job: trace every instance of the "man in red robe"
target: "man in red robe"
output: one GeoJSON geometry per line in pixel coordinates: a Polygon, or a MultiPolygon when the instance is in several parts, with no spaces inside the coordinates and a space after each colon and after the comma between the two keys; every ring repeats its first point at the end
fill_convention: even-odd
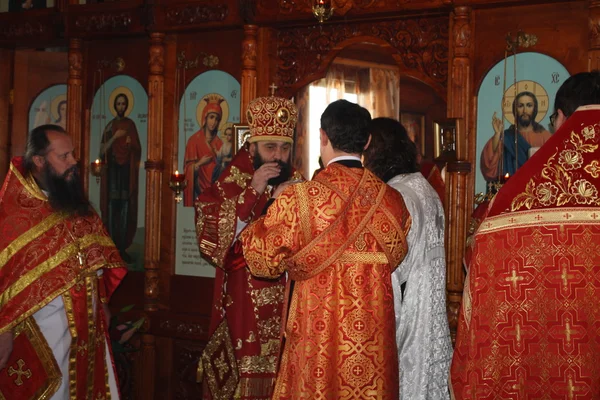
{"type": "Polygon", "coordinates": [[[203,124],[200,130],[193,134],[188,140],[185,151],[184,164],[187,185],[184,191],[184,206],[189,207],[193,206],[195,200],[202,192],[210,187],[213,182],[212,178],[216,165],[217,154],[223,145],[222,141],[218,136],[218,130],[223,113],[221,105],[224,99],[217,95],[210,95],[202,100],[207,103],[202,112],[201,120],[203,124]]]}
{"type": "Polygon", "coordinates": [[[248,226],[241,235],[244,256],[252,273],[259,277],[273,279],[287,271],[294,284],[287,289],[292,292],[290,306],[283,309],[290,315],[283,320],[285,345],[272,399],[399,399],[399,380],[393,296],[391,274],[407,253],[406,234],[410,227],[411,219],[401,195],[362,166],[360,156],[370,140],[368,127],[371,117],[366,109],[345,100],[339,100],[328,105],[321,118],[320,141],[322,162],[327,166],[311,181],[278,188],[275,202],[270,206],[266,215],[248,226]]]}
{"type": "Polygon", "coordinates": [[[196,203],[196,225],[198,242],[202,256],[217,267],[216,272],[213,313],[210,332],[211,338],[203,354],[201,364],[204,370],[204,379],[214,398],[258,399],[270,399],[280,352],[280,327],[285,285],[285,277],[272,280],[255,279],[249,274],[237,235],[246,225],[261,216],[271,201],[271,195],[275,187],[288,180],[302,178],[291,169],[291,151],[297,115],[296,107],[290,100],[274,97],[260,97],[249,103],[247,117],[250,131],[249,146],[239,151],[217,181],[199,196],[196,203]]]}
{"type": "Polygon", "coordinates": [[[600,397],[600,252],[598,246],[600,237],[600,72],[590,72],[575,75],[566,80],[557,93],[555,102],[556,132],[503,186],[488,206],[487,213],[475,235],[465,287],[451,372],[452,391],[455,399],[538,398],[591,399],[600,397]]]}
{"type": "Polygon", "coordinates": [[[78,399],[119,398],[107,331],[106,302],[127,271],[113,242],[107,233],[100,218],[89,204],[80,181],[71,139],[59,125],[44,125],[34,129],[29,137],[25,156],[13,159],[8,174],[0,192],[0,307],[0,397],[13,400],[30,399],[78,399]]]}

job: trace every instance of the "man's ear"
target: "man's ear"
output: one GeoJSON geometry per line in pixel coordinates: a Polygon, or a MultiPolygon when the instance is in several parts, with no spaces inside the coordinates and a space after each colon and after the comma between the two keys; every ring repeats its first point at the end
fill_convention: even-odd
{"type": "Polygon", "coordinates": [[[322,147],[326,147],[329,141],[329,140],[325,131],[321,128],[319,129],[320,133],[320,144],[322,147]]]}
{"type": "Polygon", "coordinates": [[[567,118],[564,113],[561,109],[557,109],[557,115],[555,123],[555,130],[559,130],[557,129],[565,122],[567,118]]]}
{"type": "Polygon", "coordinates": [[[248,150],[251,156],[254,157],[256,155],[257,149],[258,144],[255,141],[254,143],[250,143],[249,146],[248,150]]]}
{"type": "Polygon", "coordinates": [[[372,135],[369,135],[368,140],[364,147],[363,146],[363,151],[364,151],[369,147],[372,137],[372,135]]]}
{"type": "Polygon", "coordinates": [[[33,162],[38,169],[42,169],[44,167],[45,163],[46,162],[44,157],[39,155],[34,155],[32,158],[33,162]]]}

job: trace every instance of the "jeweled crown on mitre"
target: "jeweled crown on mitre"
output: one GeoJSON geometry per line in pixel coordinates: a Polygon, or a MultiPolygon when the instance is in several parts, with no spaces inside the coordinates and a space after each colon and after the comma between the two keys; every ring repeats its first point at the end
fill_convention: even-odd
{"type": "Polygon", "coordinates": [[[247,117],[250,133],[249,142],[265,141],[274,140],[292,143],[297,119],[297,108],[293,102],[284,98],[269,96],[271,97],[260,97],[252,100],[248,106],[247,113],[247,117]]]}

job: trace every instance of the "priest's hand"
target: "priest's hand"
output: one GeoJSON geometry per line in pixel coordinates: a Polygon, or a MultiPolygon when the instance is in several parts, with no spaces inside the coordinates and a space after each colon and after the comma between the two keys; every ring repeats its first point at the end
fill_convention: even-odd
{"type": "Polygon", "coordinates": [[[255,189],[258,194],[262,194],[265,190],[268,184],[268,180],[275,177],[279,176],[281,169],[277,162],[269,162],[265,163],[255,171],[251,182],[251,186],[255,189]]]}
{"type": "Polygon", "coordinates": [[[13,348],[13,331],[9,331],[4,333],[0,334],[0,369],[3,369],[5,367],[13,348]]]}

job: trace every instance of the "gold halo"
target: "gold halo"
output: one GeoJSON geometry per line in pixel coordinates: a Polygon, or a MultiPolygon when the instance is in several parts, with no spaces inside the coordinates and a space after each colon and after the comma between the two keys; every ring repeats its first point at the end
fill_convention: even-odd
{"type": "Polygon", "coordinates": [[[51,99],[50,109],[53,120],[53,121],[57,121],[59,117],[59,113],[58,106],[61,101],[66,101],[66,94],[61,94],[51,99]]]}
{"type": "MultiPolygon", "coordinates": [[[[550,106],[549,105],[549,97],[547,91],[540,83],[529,80],[523,80],[516,83],[517,88],[516,92],[517,96],[522,92],[526,91],[531,92],[536,96],[538,103],[538,112],[536,118],[536,122],[540,122],[546,115],[550,106]]],[[[515,98],[515,83],[508,88],[504,94],[503,105],[504,117],[510,124],[514,124],[514,117],[512,108],[512,104],[515,98]]]]}
{"type": "Polygon", "coordinates": [[[202,112],[207,103],[204,99],[210,96],[218,96],[224,100],[220,104],[222,111],[222,115],[220,125],[219,123],[218,131],[223,131],[228,121],[229,111],[229,106],[227,101],[224,97],[219,94],[215,93],[210,93],[204,95],[200,97],[200,101],[198,103],[196,113],[196,117],[199,128],[201,129],[203,125],[202,116],[202,112]]]}
{"type": "Polygon", "coordinates": [[[125,117],[129,116],[132,111],[134,107],[135,99],[133,93],[129,88],[124,86],[120,86],[112,91],[109,97],[108,106],[111,113],[113,117],[117,117],[117,113],[114,106],[114,100],[119,94],[123,94],[127,96],[128,100],[128,107],[125,113],[125,117]]]}

